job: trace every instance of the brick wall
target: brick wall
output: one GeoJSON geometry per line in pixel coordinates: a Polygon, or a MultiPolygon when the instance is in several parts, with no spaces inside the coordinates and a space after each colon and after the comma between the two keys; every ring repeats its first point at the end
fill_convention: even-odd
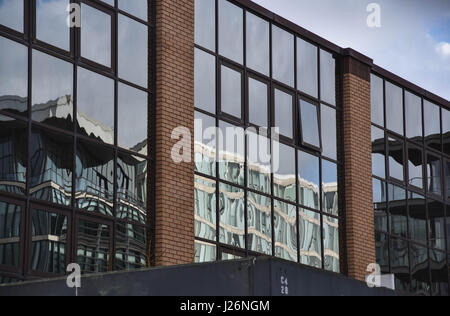
{"type": "Polygon", "coordinates": [[[374,220],[372,198],[371,139],[370,81],[370,67],[352,57],[344,57],[343,91],[343,121],[345,172],[345,190],[346,214],[346,244],[348,276],[363,281],[365,278],[367,265],[376,262],[375,255],[374,220]]]}
{"type": "MultiPolygon", "coordinates": [[[[156,133],[155,137],[156,147],[156,177],[155,194],[156,198],[155,231],[155,256],[156,265],[172,265],[193,262],[194,258],[194,198],[193,194],[194,172],[193,163],[183,162],[177,165],[171,158],[172,147],[178,141],[170,139],[173,129],[179,126],[187,127],[190,131],[194,130],[194,19],[194,0],[156,0],[157,4],[156,40],[157,54],[156,74],[157,78],[156,97],[156,133]]],[[[191,146],[190,142],[186,145],[191,146]]]]}

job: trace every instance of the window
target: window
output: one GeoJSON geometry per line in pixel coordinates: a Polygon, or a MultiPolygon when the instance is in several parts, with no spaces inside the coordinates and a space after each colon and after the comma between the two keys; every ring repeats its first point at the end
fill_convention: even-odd
{"type": "Polygon", "coordinates": [[[238,188],[221,182],[219,190],[219,202],[220,222],[220,229],[219,234],[220,238],[220,242],[239,248],[245,248],[244,240],[245,230],[245,223],[244,190],[238,188]]]}
{"type": "Polygon", "coordinates": [[[270,140],[265,136],[250,132],[247,132],[247,184],[248,188],[267,194],[271,194],[271,147],[270,140]]]}
{"type": "Polygon", "coordinates": [[[195,49],[194,63],[195,65],[194,75],[195,79],[194,84],[194,100],[196,108],[202,109],[215,114],[216,92],[216,72],[215,61],[215,57],[198,49],[195,49]]]}
{"type": "Polygon", "coordinates": [[[290,33],[276,26],[272,26],[272,51],[273,73],[273,78],[278,81],[292,87],[294,86],[294,57],[294,36],[290,33]]]}
{"type": "Polygon", "coordinates": [[[270,28],[268,22],[246,11],[246,28],[247,32],[246,39],[246,54],[247,52],[246,58],[248,67],[265,75],[265,76],[269,76],[270,68],[270,28]]]}
{"type": "Polygon", "coordinates": [[[299,209],[299,224],[300,246],[299,244],[301,260],[299,261],[303,264],[318,268],[322,267],[322,241],[321,233],[320,214],[306,209],[299,209]]]}
{"type": "Polygon", "coordinates": [[[297,77],[297,83],[299,90],[312,96],[312,97],[318,98],[318,48],[314,45],[313,45],[297,37],[297,77]]]}
{"type": "Polygon", "coordinates": [[[273,164],[272,171],[273,169],[274,194],[275,196],[291,202],[296,202],[296,192],[295,159],[295,149],[289,146],[275,142],[274,141],[273,150],[273,164]]]}
{"type": "MultiPolygon", "coordinates": [[[[135,0],[131,1],[125,0],[118,0],[118,5],[119,9],[124,11],[142,20],[147,21],[147,10],[148,12],[147,5],[148,1],[146,0],[135,0]]],[[[107,0],[110,1],[112,0],[107,0]]]]}
{"type": "Polygon", "coordinates": [[[22,206],[4,201],[0,201],[0,223],[2,223],[0,230],[0,240],[2,240],[0,247],[0,266],[18,267],[19,265],[21,246],[20,242],[22,227],[21,229],[22,213],[23,209],[22,206]]]}
{"type": "Polygon", "coordinates": [[[329,271],[332,271],[337,273],[340,271],[339,254],[339,220],[333,217],[323,216],[323,234],[324,254],[325,252],[324,261],[324,268],[329,271]]]}
{"type": "Polygon", "coordinates": [[[400,187],[394,185],[388,184],[389,208],[389,212],[390,226],[391,234],[396,235],[402,237],[408,237],[407,224],[407,214],[406,195],[406,191],[400,187]]]}
{"type": "Polygon", "coordinates": [[[441,133],[440,114],[440,107],[426,100],[424,100],[424,123],[425,129],[424,133],[426,145],[441,152],[441,142],[440,137],[441,133]]]}
{"type": "Polygon", "coordinates": [[[378,231],[387,232],[387,218],[388,220],[387,211],[387,194],[386,185],[383,181],[373,178],[372,184],[373,188],[373,198],[374,210],[375,230],[378,231]]]}
{"type": "MultiPolygon", "coordinates": [[[[27,77],[28,73],[28,53],[26,47],[3,37],[0,37],[0,51],[2,52],[0,55],[0,69],[2,69],[0,73],[0,109],[13,113],[22,115],[26,115],[27,111],[28,81],[27,77]]],[[[3,3],[7,6],[10,1],[8,1],[3,3]]],[[[16,0],[12,0],[12,2],[21,2],[16,0]]],[[[0,9],[2,5],[0,4],[0,9]]]]}
{"type": "Polygon", "coordinates": [[[426,208],[425,199],[423,196],[413,193],[409,193],[408,199],[409,211],[409,227],[411,239],[415,241],[425,243],[427,242],[426,219],[426,208]]]}
{"type": "Polygon", "coordinates": [[[395,138],[388,137],[389,173],[389,177],[404,182],[404,150],[403,146],[404,146],[403,142],[395,138]]]}
{"type": "Polygon", "coordinates": [[[402,89],[399,87],[391,83],[386,81],[385,83],[386,95],[386,128],[400,135],[404,135],[403,128],[403,102],[402,89]]]}
{"type": "Polygon", "coordinates": [[[338,181],[337,166],[335,163],[322,159],[322,204],[323,212],[333,215],[337,216],[339,212],[338,195],[338,181]]]}
{"type": "Polygon", "coordinates": [[[293,96],[290,94],[278,89],[275,89],[274,96],[274,102],[275,114],[274,127],[279,129],[279,134],[289,138],[293,138],[293,96]]]}
{"type": "MultiPolygon", "coordinates": [[[[215,1],[205,0],[195,0],[195,43],[208,49],[215,52],[215,1]]],[[[199,63],[195,63],[196,65],[199,63]]]]}
{"type": "Polygon", "coordinates": [[[216,182],[210,179],[198,176],[195,176],[194,189],[195,213],[196,220],[195,223],[195,236],[212,241],[216,241],[216,182]]]}
{"type": "Polygon", "coordinates": [[[244,30],[243,23],[243,10],[236,6],[225,0],[220,0],[219,5],[219,53],[223,56],[232,60],[243,65],[243,34],[244,30]]]}
{"type": "Polygon", "coordinates": [[[320,96],[322,101],[328,103],[332,105],[336,105],[336,92],[335,75],[336,71],[335,60],[331,53],[329,53],[323,50],[320,50],[320,88],[321,94],[320,96]]]}
{"type": "Polygon", "coordinates": [[[70,50],[70,29],[67,25],[66,18],[67,20],[67,13],[66,9],[69,4],[70,0],[55,0],[51,1],[41,0],[36,0],[36,35],[37,39],[63,50],[68,51],[70,50]]]}
{"type": "Polygon", "coordinates": [[[211,176],[216,176],[216,128],[215,119],[199,112],[195,112],[195,120],[194,124],[195,134],[194,148],[195,154],[195,171],[201,172],[203,174],[211,176]]]}
{"type": "Polygon", "coordinates": [[[421,98],[413,94],[408,91],[405,91],[405,108],[406,130],[406,137],[416,141],[422,141],[423,134],[422,129],[422,109],[421,98]]]}
{"type": "Polygon", "coordinates": [[[249,118],[249,122],[257,126],[262,127],[268,127],[269,99],[269,92],[268,85],[264,82],[248,77],[248,96],[249,118]]]}
{"type": "Polygon", "coordinates": [[[299,150],[298,155],[298,190],[299,202],[301,205],[315,209],[319,209],[319,158],[305,152],[299,150]]]}
{"type": "Polygon", "coordinates": [[[408,185],[414,186],[418,188],[423,189],[423,154],[422,150],[417,147],[410,145],[408,147],[408,166],[409,180],[408,185]]]}
{"type": "Polygon", "coordinates": [[[219,141],[219,153],[218,157],[219,161],[219,175],[221,179],[240,185],[244,185],[245,146],[244,131],[242,128],[234,126],[225,122],[221,121],[219,123],[219,131],[223,137],[219,141]]]}
{"type": "Polygon", "coordinates": [[[115,270],[133,270],[137,269],[148,268],[149,259],[147,253],[147,230],[145,227],[130,223],[123,222],[119,222],[116,226],[116,240],[115,263],[115,270]]]}
{"type": "Polygon", "coordinates": [[[439,202],[432,200],[428,200],[428,216],[429,234],[430,244],[431,248],[433,248],[445,251],[446,247],[445,237],[445,208],[443,204],[439,202]]]}
{"type": "Polygon", "coordinates": [[[272,255],[272,243],[271,206],[271,199],[265,196],[250,192],[247,199],[247,211],[248,249],[257,252],[269,255],[272,255]]]}
{"type": "Polygon", "coordinates": [[[337,133],[336,110],[328,106],[321,104],[321,127],[322,147],[323,149],[322,154],[330,159],[337,160],[337,133]]]}
{"type": "Polygon", "coordinates": [[[275,256],[288,260],[296,262],[297,260],[298,247],[297,246],[297,228],[295,224],[296,222],[296,209],[295,205],[288,204],[275,199],[274,202],[274,219],[275,241],[276,241],[275,248],[275,256]]]}
{"type": "Polygon", "coordinates": [[[237,118],[241,119],[242,115],[242,73],[224,65],[221,65],[221,111],[237,118]]]}
{"type": "Polygon", "coordinates": [[[431,154],[427,154],[427,163],[426,167],[427,171],[427,188],[429,193],[437,195],[442,195],[442,172],[441,159],[436,156],[431,154]]]}
{"type": "Polygon", "coordinates": [[[386,164],[385,157],[385,139],[383,130],[380,129],[372,125],[372,136],[371,134],[372,142],[372,174],[376,176],[384,179],[386,176],[386,172],[385,168],[386,164]]]}
{"type": "Polygon", "coordinates": [[[19,32],[23,32],[24,10],[24,0],[5,0],[0,3],[0,24],[19,32]]]}
{"type": "Polygon", "coordinates": [[[371,82],[371,114],[372,122],[380,126],[384,126],[384,89],[383,85],[384,85],[383,79],[375,75],[371,74],[370,78],[371,82]]]}
{"type": "Polygon", "coordinates": [[[314,147],[315,148],[321,148],[320,136],[319,133],[318,110],[316,105],[304,100],[300,100],[300,114],[302,130],[302,139],[303,143],[314,147]]]}
{"type": "Polygon", "coordinates": [[[443,143],[443,151],[445,154],[450,156],[450,111],[443,108],[442,109],[442,121],[443,127],[442,125],[443,143]]]}

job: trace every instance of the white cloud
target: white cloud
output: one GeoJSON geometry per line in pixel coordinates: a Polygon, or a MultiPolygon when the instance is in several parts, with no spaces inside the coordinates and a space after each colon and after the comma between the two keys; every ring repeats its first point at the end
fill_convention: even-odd
{"type": "Polygon", "coordinates": [[[450,58],[450,43],[444,42],[439,42],[435,47],[436,52],[443,58],[450,58]]]}

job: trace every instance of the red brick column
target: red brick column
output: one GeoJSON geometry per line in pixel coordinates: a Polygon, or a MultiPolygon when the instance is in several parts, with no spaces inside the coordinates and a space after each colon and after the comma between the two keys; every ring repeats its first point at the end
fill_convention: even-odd
{"type": "Polygon", "coordinates": [[[346,219],[346,242],[348,277],[364,281],[368,264],[376,262],[374,230],[374,220],[372,198],[371,130],[370,83],[370,69],[372,60],[350,49],[346,49],[344,54],[343,77],[343,113],[345,176],[344,181],[345,185],[346,219]]]}
{"type": "Polygon", "coordinates": [[[156,0],[156,45],[157,55],[156,74],[157,78],[156,97],[156,184],[155,193],[156,197],[155,252],[156,265],[170,265],[194,262],[194,197],[193,193],[194,173],[194,164],[184,162],[177,164],[171,158],[172,147],[178,141],[170,139],[173,129],[179,126],[187,127],[193,135],[194,124],[194,0],[156,0]]]}

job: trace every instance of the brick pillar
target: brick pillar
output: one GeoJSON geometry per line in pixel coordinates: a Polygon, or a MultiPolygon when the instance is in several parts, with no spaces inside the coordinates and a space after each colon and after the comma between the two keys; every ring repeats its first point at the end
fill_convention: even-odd
{"type": "Polygon", "coordinates": [[[345,172],[345,190],[346,212],[345,216],[347,261],[348,277],[364,281],[368,264],[376,262],[374,230],[374,220],[372,198],[372,175],[371,152],[371,118],[370,95],[370,68],[372,64],[372,60],[350,49],[345,49],[344,53],[343,72],[343,121],[345,172]]]}
{"type": "Polygon", "coordinates": [[[155,0],[156,4],[156,49],[157,53],[156,76],[156,133],[155,137],[156,147],[156,181],[155,194],[156,198],[155,231],[155,260],[157,266],[190,263],[194,261],[194,197],[193,193],[194,173],[194,164],[184,162],[177,164],[171,158],[172,147],[178,141],[171,139],[172,131],[178,126],[187,127],[193,135],[194,125],[194,0],[155,0]]]}

